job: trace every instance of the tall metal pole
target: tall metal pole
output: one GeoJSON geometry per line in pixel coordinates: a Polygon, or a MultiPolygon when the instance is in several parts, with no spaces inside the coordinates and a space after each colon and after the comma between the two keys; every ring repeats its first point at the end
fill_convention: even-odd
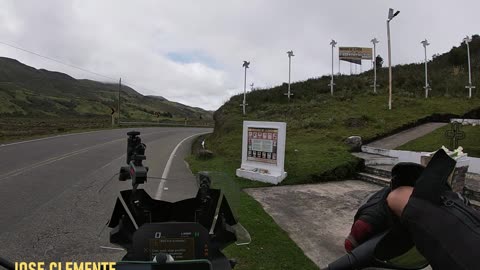
{"type": "Polygon", "coordinates": [[[245,60],[242,66],[244,67],[244,92],[243,103],[241,105],[243,108],[243,114],[245,117],[246,113],[246,106],[249,104],[246,104],[246,82],[247,68],[249,68],[249,66],[250,62],[246,61],[245,60]]]}
{"type": "Polygon", "coordinates": [[[396,11],[394,14],[394,10],[390,7],[387,22],[387,28],[388,48],[388,52],[389,72],[389,95],[388,106],[390,111],[392,108],[392,76],[391,57],[391,47],[390,28],[390,21],[400,13],[400,11],[396,11]]]}
{"type": "Polygon", "coordinates": [[[424,48],[425,56],[425,90],[425,98],[428,98],[428,92],[430,89],[430,87],[428,83],[428,76],[427,59],[427,53],[426,49],[429,44],[426,38],[425,40],[420,43],[423,44],[424,48]]]}
{"type": "Polygon", "coordinates": [[[247,67],[245,67],[244,70],[244,91],[243,106],[244,104],[243,109],[243,115],[247,114],[246,113],[245,107],[246,103],[246,79],[247,71],[247,67]]]}
{"type": "Polygon", "coordinates": [[[332,48],[332,66],[331,79],[330,86],[331,90],[331,94],[333,97],[334,81],[334,48],[337,43],[336,41],[332,39],[332,42],[331,40],[330,44],[332,48]]]}
{"type": "Polygon", "coordinates": [[[377,73],[376,56],[376,45],[379,41],[375,38],[370,41],[373,43],[373,59],[374,59],[372,63],[373,63],[374,67],[374,84],[373,82],[374,93],[376,93],[376,89],[377,83],[376,84],[377,78],[377,73]]]}
{"type": "Polygon", "coordinates": [[[291,87],[291,57],[289,54],[289,72],[288,87],[288,99],[290,99],[291,87]]]}
{"type": "Polygon", "coordinates": [[[471,74],[471,66],[470,57],[469,42],[471,42],[471,38],[467,36],[464,40],[466,44],[467,48],[468,63],[469,79],[469,85],[464,88],[469,88],[469,98],[473,97],[472,96],[472,89],[475,89],[475,86],[472,85],[471,74]]]}
{"type": "Polygon", "coordinates": [[[289,102],[290,100],[290,96],[294,95],[292,94],[291,93],[291,57],[295,56],[294,55],[292,50],[290,51],[288,51],[287,54],[289,58],[289,70],[288,87],[288,92],[285,94],[287,95],[289,102]]]}
{"type": "Polygon", "coordinates": [[[341,66],[340,63],[341,65],[341,61],[339,58],[338,63],[338,75],[341,75],[341,66]]]}
{"type": "Polygon", "coordinates": [[[390,20],[387,20],[387,30],[388,48],[388,53],[389,71],[389,96],[388,105],[390,111],[392,108],[392,77],[391,58],[391,48],[390,29],[390,20]]]}
{"type": "Polygon", "coordinates": [[[121,85],[121,78],[119,79],[118,94],[118,102],[117,106],[118,105],[117,109],[118,113],[118,124],[120,127],[120,101],[121,85]]]}

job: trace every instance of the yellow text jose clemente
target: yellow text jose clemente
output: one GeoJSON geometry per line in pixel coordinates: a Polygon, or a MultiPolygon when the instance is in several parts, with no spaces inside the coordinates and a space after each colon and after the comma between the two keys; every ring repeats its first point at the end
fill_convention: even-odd
{"type": "Polygon", "coordinates": [[[115,270],[115,262],[47,262],[49,263],[41,262],[15,262],[15,270],[115,270]]]}

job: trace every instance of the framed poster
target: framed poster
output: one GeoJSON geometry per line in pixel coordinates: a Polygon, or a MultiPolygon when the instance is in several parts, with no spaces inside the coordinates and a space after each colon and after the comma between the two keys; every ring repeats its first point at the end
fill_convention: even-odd
{"type": "Polygon", "coordinates": [[[277,165],[277,156],[278,134],[278,129],[272,128],[260,128],[248,127],[247,160],[252,161],[273,164],[277,165]]]}

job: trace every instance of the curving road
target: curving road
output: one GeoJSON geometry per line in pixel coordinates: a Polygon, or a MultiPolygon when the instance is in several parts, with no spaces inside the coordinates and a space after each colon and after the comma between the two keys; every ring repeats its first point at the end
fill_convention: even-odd
{"type": "MultiPolygon", "coordinates": [[[[0,256],[13,260],[34,261],[70,261],[74,260],[93,261],[103,261],[118,260],[125,252],[107,248],[113,246],[108,243],[108,231],[105,227],[119,190],[129,188],[131,182],[118,182],[117,177],[111,178],[125,162],[127,131],[132,129],[118,129],[65,135],[4,145],[0,145],[0,256]]],[[[149,177],[153,177],[145,187],[151,196],[173,201],[194,195],[196,191],[193,177],[182,159],[189,153],[192,140],[199,134],[211,132],[211,129],[191,128],[137,128],[141,132],[142,141],[147,144],[147,160],[145,164],[150,167],[149,177]],[[159,180],[162,176],[172,180],[163,181],[159,180]]]]}

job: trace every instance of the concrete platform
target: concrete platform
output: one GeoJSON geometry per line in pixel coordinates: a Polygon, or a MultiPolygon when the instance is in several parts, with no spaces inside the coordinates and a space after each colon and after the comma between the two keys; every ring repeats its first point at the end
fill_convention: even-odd
{"type": "Polygon", "coordinates": [[[247,193],[254,197],[273,218],[289,235],[305,253],[311,259],[321,268],[326,266],[337,258],[345,253],[343,246],[344,240],[350,230],[355,212],[369,194],[382,188],[380,186],[355,180],[306,185],[270,187],[266,188],[246,189],[247,193]]]}

